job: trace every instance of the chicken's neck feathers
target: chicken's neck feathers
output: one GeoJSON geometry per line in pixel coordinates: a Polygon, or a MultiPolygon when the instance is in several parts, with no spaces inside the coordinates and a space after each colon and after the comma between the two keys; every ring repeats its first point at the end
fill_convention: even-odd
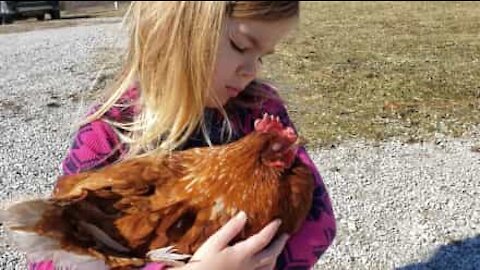
{"type": "Polygon", "coordinates": [[[266,165],[261,160],[261,155],[266,138],[260,134],[254,133],[236,142],[226,145],[207,148],[202,148],[194,149],[191,154],[190,162],[186,168],[186,178],[201,178],[220,181],[226,177],[235,178],[241,178],[244,182],[253,181],[258,181],[258,179],[268,179],[280,177],[281,173],[279,170],[266,165]]]}
{"type": "Polygon", "coordinates": [[[265,165],[261,160],[261,156],[265,141],[269,138],[258,134],[252,134],[232,144],[208,148],[199,148],[189,152],[190,156],[183,158],[188,164],[185,168],[185,175],[182,179],[184,183],[184,194],[191,198],[200,197],[208,197],[213,201],[224,202],[227,212],[234,212],[248,209],[234,209],[233,202],[248,206],[249,205],[274,205],[272,200],[276,200],[277,196],[279,181],[282,176],[282,172],[277,169],[265,165]],[[252,202],[253,197],[258,203],[252,202]]]}

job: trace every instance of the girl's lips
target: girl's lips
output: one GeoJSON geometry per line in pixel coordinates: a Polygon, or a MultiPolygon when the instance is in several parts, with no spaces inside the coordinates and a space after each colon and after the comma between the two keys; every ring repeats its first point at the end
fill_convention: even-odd
{"type": "Polygon", "coordinates": [[[242,91],[240,89],[232,87],[227,86],[226,88],[229,96],[231,97],[235,97],[239,95],[238,94],[242,91]]]}

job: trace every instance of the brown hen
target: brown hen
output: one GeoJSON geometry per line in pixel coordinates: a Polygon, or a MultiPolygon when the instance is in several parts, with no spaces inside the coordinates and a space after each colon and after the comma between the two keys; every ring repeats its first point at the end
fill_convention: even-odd
{"type": "Polygon", "coordinates": [[[191,149],[172,153],[168,155],[143,157],[120,162],[97,170],[59,178],[52,197],[44,200],[20,202],[10,207],[3,218],[15,241],[24,251],[44,255],[60,251],[78,255],[68,263],[83,263],[92,268],[93,263],[103,263],[109,269],[127,269],[142,265],[149,261],[162,261],[174,264],[189,257],[176,255],[170,248],[181,254],[193,254],[206,239],[240,211],[244,211],[248,218],[247,226],[234,242],[244,239],[256,233],[275,218],[280,218],[283,222],[277,234],[296,232],[305,219],[312,202],[313,176],[307,166],[297,159],[298,139],[292,128],[283,126],[278,118],[266,115],[255,122],[255,130],[240,140],[226,145],[191,149]]]}

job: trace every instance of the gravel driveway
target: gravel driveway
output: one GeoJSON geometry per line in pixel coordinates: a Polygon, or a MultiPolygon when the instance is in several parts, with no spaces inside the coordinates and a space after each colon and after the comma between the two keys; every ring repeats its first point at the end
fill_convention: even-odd
{"type": "MultiPolygon", "coordinates": [[[[318,269],[397,269],[406,270],[429,269],[480,269],[480,153],[470,150],[479,141],[478,133],[472,133],[469,139],[438,138],[435,142],[427,144],[404,145],[398,142],[376,143],[352,142],[327,150],[310,150],[322,174],[331,194],[338,219],[338,233],[335,243],[318,263],[318,269]]],[[[97,47],[119,46],[116,35],[119,25],[115,23],[97,25],[70,27],[0,35],[0,148],[0,183],[2,187],[0,198],[4,202],[19,197],[43,195],[49,193],[58,171],[58,165],[70,143],[71,124],[80,118],[86,106],[77,100],[92,84],[99,63],[95,63],[93,55],[97,47]]],[[[2,240],[0,244],[0,269],[25,269],[22,256],[2,240]]]]}

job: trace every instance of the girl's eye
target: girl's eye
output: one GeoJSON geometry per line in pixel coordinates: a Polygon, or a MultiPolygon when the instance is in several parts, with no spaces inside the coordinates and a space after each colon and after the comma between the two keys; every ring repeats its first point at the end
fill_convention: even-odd
{"type": "MultiPolygon", "coordinates": [[[[236,43],[232,40],[230,40],[230,43],[233,48],[237,51],[241,53],[243,53],[248,49],[243,49],[236,45],[236,43]]],[[[263,60],[261,56],[258,60],[259,63],[262,64],[263,64],[263,60]]]]}
{"type": "Polygon", "coordinates": [[[232,47],[236,50],[241,53],[243,53],[247,50],[241,48],[235,44],[236,43],[231,40],[230,41],[230,42],[230,43],[232,47]]]}

